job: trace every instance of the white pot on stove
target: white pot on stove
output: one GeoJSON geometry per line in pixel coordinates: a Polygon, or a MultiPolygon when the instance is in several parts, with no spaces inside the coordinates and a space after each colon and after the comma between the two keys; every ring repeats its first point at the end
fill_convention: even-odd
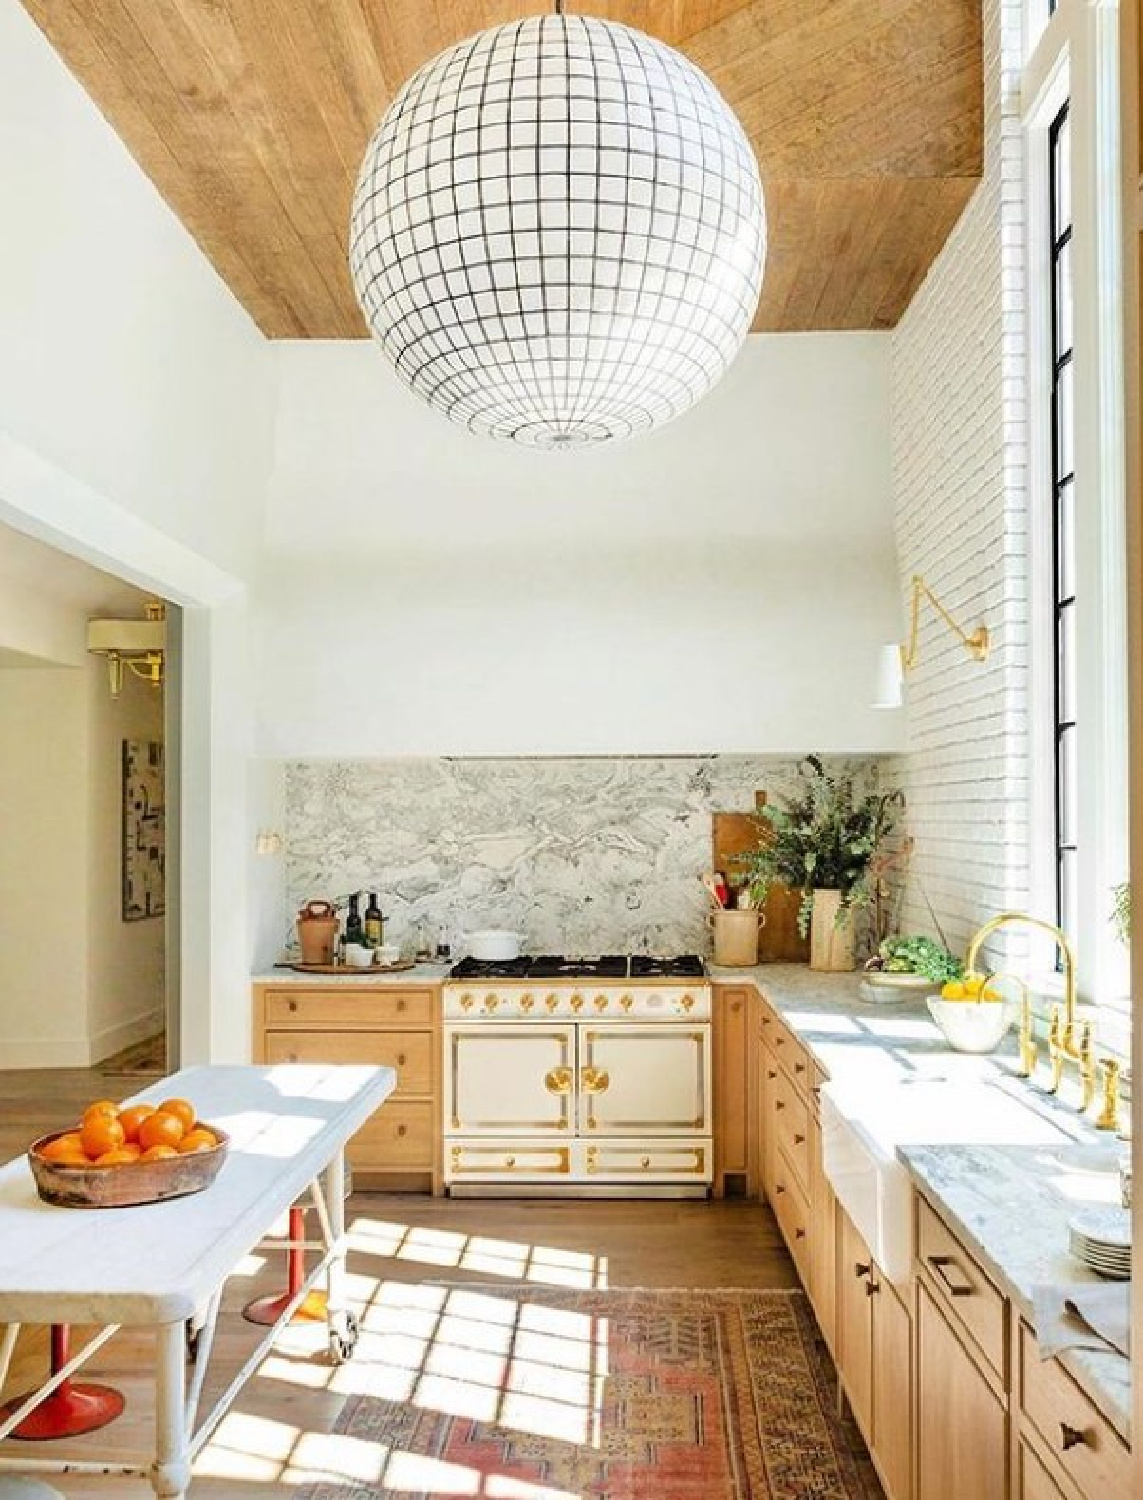
{"type": "Polygon", "coordinates": [[[464,940],[471,958],[482,961],[504,961],[516,959],[520,956],[524,935],[513,931],[502,929],[483,929],[464,934],[464,940]]]}

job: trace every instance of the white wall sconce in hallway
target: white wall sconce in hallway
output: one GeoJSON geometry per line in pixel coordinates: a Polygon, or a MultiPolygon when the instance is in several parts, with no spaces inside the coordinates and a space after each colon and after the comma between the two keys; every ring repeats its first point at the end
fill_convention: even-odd
{"type": "Polygon", "coordinates": [[[921,575],[913,575],[908,642],[887,644],[879,652],[875,696],[872,706],[877,709],[893,709],[902,707],[905,675],[912,670],[918,660],[920,611],[922,600],[928,600],[948,627],[959,639],[972,658],[981,663],[987,661],[991,648],[991,635],[986,625],[980,625],[970,633],[964,631],[937,597],[921,575]]]}

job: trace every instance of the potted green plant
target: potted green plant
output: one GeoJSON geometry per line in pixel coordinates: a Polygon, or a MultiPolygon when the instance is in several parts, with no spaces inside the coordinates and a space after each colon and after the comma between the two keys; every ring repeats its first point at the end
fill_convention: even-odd
{"type": "Polygon", "coordinates": [[[758,814],[761,835],[758,849],[744,858],[744,869],[755,905],[762,905],[772,885],[779,882],[802,892],[798,923],[802,936],[810,933],[810,968],[849,971],[855,967],[853,909],[867,905],[873,894],[872,868],[879,849],[893,830],[905,798],[900,791],[858,793],[850,773],[830,774],[819,757],[811,754],[798,765],[799,786],[793,794],[778,803],[768,804],[758,814]]]}

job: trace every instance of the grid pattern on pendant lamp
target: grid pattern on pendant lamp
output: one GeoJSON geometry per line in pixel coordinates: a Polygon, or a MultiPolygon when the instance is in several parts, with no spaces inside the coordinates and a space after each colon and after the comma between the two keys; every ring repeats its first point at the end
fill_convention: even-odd
{"type": "Polygon", "coordinates": [[[540,448],[572,447],[632,436],[677,416],[705,394],[726,371],[748,331],[756,308],[765,251],[765,210],[755,157],[738,121],[709,81],[679,53],[633,29],[582,16],[534,17],[477,34],[426,64],[403,88],[375,131],[359,174],[350,227],[350,264],[357,295],[373,333],[405,383],[437,409],[473,430],[540,448]]]}

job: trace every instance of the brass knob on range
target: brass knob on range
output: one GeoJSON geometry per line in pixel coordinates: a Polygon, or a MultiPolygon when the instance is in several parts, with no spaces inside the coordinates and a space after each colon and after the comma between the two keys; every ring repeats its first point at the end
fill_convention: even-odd
{"type": "Polygon", "coordinates": [[[493,994],[485,995],[484,1002],[484,1010],[491,1012],[495,1012],[499,1004],[499,998],[493,994]]]}
{"type": "Polygon", "coordinates": [[[525,994],[520,1001],[520,1008],[524,1013],[528,1013],[534,1008],[534,997],[530,994],[525,994]]]}
{"type": "Polygon", "coordinates": [[[597,1010],[601,1012],[607,1008],[609,1002],[607,996],[600,995],[594,998],[594,1005],[597,1010]]]}
{"type": "Polygon", "coordinates": [[[628,1012],[632,1009],[634,1002],[632,995],[623,995],[620,1000],[620,1004],[623,1010],[628,1012]]]}
{"type": "Polygon", "coordinates": [[[582,1010],[584,1003],[583,996],[577,994],[572,996],[570,1003],[571,1010],[577,1013],[582,1010]]]}
{"type": "Polygon", "coordinates": [[[546,997],[545,1004],[546,1008],[549,1012],[553,1012],[557,1009],[559,1002],[559,998],[556,994],[551,994],[546,997]]]}
{"type": "Polygon", "coordinates": [[[694,1006],[695,1002],[693,996],[686,995],[681,998],[680,1004],[683,1011],[688,1013],[694,1006]]]}
{"type": "Polygon", "coordinates": [[[469,994],[464,994],[460,1000],[460,1006],[463,1011],[467,1011],[471,1010],[474,1004],[473,997],[469,994]]]}
{"type": "Polygon", "coordinates": [[[557,1095],[568,1095],[571,1091],[573,1079],[573,1073],[571,1067],[558,1067],[548,1071],[544,1077],[544,1087],[550,1093],[557,1095]]]}
{"type": "Polygon", "coordinates": [[[610,1076],[606,1070],[588,1066],[581,1069],[580,1078],[581,1088],[588,1094],[603,1094],[610,1086],[610,1076]]]}

